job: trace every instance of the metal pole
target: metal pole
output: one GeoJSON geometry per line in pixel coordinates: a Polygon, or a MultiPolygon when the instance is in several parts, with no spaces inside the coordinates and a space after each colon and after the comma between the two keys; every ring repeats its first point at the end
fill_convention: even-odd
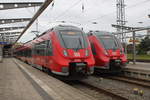
{"type": "MultiPolygon", "coordinates": [[[[36,21],[36,33],[38,36],[38,18],[34,21],[36,21]]],[[[36,14],[36,7],[34,5],[34,11],[36,14]]]]}
{"type": "Polygon", "coordinates": [[[136,49],[135,38],[135,34],[136,34],[134,30],[133,32],[133,64],[136,64],[136,49]]]}
{"type": "Polygon", "coordinates": [[[0,45],[0,63],[2,63],[3,57],[3,45],[0,45]]]}

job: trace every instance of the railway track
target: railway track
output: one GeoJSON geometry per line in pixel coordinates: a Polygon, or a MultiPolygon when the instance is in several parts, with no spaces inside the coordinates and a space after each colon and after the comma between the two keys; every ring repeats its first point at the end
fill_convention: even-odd
{"type": "MultiPolygon", "coordinates": [[[[124,97],[129,100],[150,100],[149,97],[150,99],[149,91],[150,87],[149,89],[149,81],[142,80],[142,81],[139,79],[135,79],[134,78],[134,82],[131,83],[130,81],[129,81],[129,82],[124,79],[124,81],[120,80],[116,78],[117,79],[108,78],[108,76],[98,77],[100,76],[91,76],[90,78],[86,80],[86,82],[91,84],[97,87],[97,86],[101,88],[102,86],[102,90],[104,88],[106,90],[108,90],[108,92],[111,92],[118,95],[122,97],[124,97]],[[137,91],[134,89],[139,89],[137,90],[138,94],[134,91],[137,91]]],[[[112,76],[113,78],[117,76],[112,76]]],[[[131,80],[133,81],[133,79],[131,78],[130,80],[131,80]]],[[[130,79],[128,77],[128,80],[130,79]]]]}
{"type": "Polygon", "coordinates": [[[114,76],[112,77],[106,77],[113,80],[115,80],[122,81],[127,83],[134,84],[138,85],[143,87],[150,88],[150,81],[148,80],[146,80],[134,78],[121,76],[114,76]]]}
{"type": "Polygon", "coordinates": [[[93,89],[98,92],[100,93],[104,92],[103,93],[112,97],[113,98],[117,98],[117,100],[129,100],[129,99],[120,95],[116,93],[115,92],[115,91],[107,89],[106,89],[103,87],[97,87],[86,82],[82,81],[80,81],[80,85],[81,84],[89,88],[93,89]]]}
{"type": "MultiPolygon", "coordinates": [[[[93,91],[93,90],[97,92],[98,94],[96,95],[105,94],[105,96],[113,98],[110,100],[130,100],[128,98],[121,95],[117,92],[115,90],[107,89],[103,87],[101,87],[95,86],[89,83],[82,81],[76,81],[74,84],[74,85],[71,84],[73,83],[70,84],[73,86],[75,85],[81,85],[80,86],[80,88],[85,87],[93,91]],[[79,84],[76,84],[77,83],[79,84]]],[[[103,100],[101,96],[100,95],[101,99],[102,100],[103,100]]],[[[107,100],[109,100],[108,98],[107,100]]]]}

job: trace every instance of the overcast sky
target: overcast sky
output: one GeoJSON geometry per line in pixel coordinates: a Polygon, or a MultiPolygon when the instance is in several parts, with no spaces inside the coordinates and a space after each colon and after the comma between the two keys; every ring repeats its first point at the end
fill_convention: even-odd
{"type": "MultiPolygon", "coordinates": [[[[114,32],[117,30],[113,28],[112,29],[111,24],[116,24],[116,0],[54,0],[54,3],[55,1],[53,8],[50,4],[49,6],[42,14],[38,19],[38,29],[41,34],[43,32],[55,25],[60,24],[60,21],[65,21],[68,23],[66,24],[71,24],[75,25],[79,27],[83,27],[86,32],[89,30],[103,30],[107,31],[114,32]],[[84,11],[82,11],[82,5],[84,5],[84,11]],[[92,24],[92,22],[96,22],[99,24],[92,24]]],[[[150,14],[150,0],[125,0],[126,8],[126,19],[127,21],[126,26],[139,27],[145,27],[150,26],[150,18],[146,15],[150,14]],[[139,22],[144,22],[141,24],[137,22],[139,22]]],[[[28,18],[32,17],[35,13],[34,8],[21,8],[21,9],[1,10],[0,13],[0,18],[22,18],[26,17],[28,18]]],[[[19,41],[24,42],[25,42],[34,38],[35,36],[31,31],[35,30],[35,22],[27,31],[19,41]]],[[[38,2],[45,1],[43,0],[0,0],[0,3],[5,2],[30,2],[34,1],[38,2]]],[[[10,24],[6,25],[0,25],[0,27],[9,26],[23,26],[27,24],[27,22],[23,22],[25,23],[10,24]]],[[[39,7],[36,7],[37,11],[39,7]]],[[[21,31],[23,30],[18,30],[21,31]]]]}

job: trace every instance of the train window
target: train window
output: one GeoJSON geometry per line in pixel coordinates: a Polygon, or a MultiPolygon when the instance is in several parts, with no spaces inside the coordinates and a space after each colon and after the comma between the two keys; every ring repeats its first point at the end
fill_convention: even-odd
{"type": "Polygon", "coordinates": [[[25,54],[24,50],[23,52],[22,50],[22,56],[26,55],[25,54]]]}
{"type": "Polygon", "coordinates": [[[32,50],[32,55],[36,55],[36,47],[34,43],[32,50]]]}
{"type": "Polygon", "coordinates": [[[34,49],[34,54],[37,55],[39,54],[39,49],[38,51],[39,47],[37,44],[35,44],[34,49]]]}
{"type": "Polygon", "coordinates": [[[32,52],[30,48],[29,50],[29,57],[33,56],[32,55],[32,52]]]}
{"type": "Polygon", "coordinates": [[[44,41],[40,43],[36,44],[35,45],[33,49],[33,53],[36,55],[40,55],[43,56],[47,55],[52,56],[52,45],[51,40],[46,40],[48,41],[44,41]]]}
{"type": "Polygon", "coordinates": [[[80,49],[86,48],[88,44],[87,45],[86,35],[81,33],[84,33],[82,31],[74,30],[62,30],[58,33],[60,33],[59,36],[61,44],[64,48],[73,49],[77,50],[80,49]]]}
{"type": "Polygon", "coordinates": [[[91,42],[91,47],[93,55],[96,55],[96,50],[94,45],[91,41],[90,44],[91,42]]]}
{"type": "Polygon", "coordinates": [[[44,42],[39,43],[41,49],[45,49],[46,47],[46,41],[42,41],[44,42]]]}
{"type": "Polygon", "coordinates": [[[50,40],[45,41],[47,42],[47,44],[46,55],[51,56],[53,55],[52,45],[52,41],[50,40]]]}
{"type": "Polygon", "coordinates": [[[23,52],[23,56],[26,57],[27,57],[27,51],[25,49],[23,52]]]}
{"type": "Polygon", "coordinates": [[[30,57],[31,57],[31,49],[28,49],[24,51],[25,53],[24,52],[25,55],[23,56],[30,57]]]}
{"type": "Polygon", "coordinates": [[[29,50],[28,49],[24,52],[26,52],[26,57],[29,57],[29,50]]]}
{"type": "Polygon", "coordinates": [[[39,55],[44,56],[46,52],[46,42],[44,41],[42,42],[41,42],[37,44],[35,44],[34,50],[34,54],[37,55],[39,55]]]}
{"type": "Polygon", "coordinates": [[[45,50],[44,49],[40,49],[39,51],[39,55],[44,56],[45,54],[45,50]]]}
{"type": "Polygon", "coordinates": [[[110,36],[98,36],[99,39],[101,43],[104,47],[104,48],[108,50],[109,49],[117,49],[118,47],[118,45],[114,37],[110,36]]]}
{"type": "Polygon", "coordinates": [[[21,51],[19,51],[19,56],[21,56],[21,51]]]}
{"type": "Polygon", "coordinates": [[[36,49],[36,54],[39,55],[40,55],[40,50],[38,49],[36,49]]]}

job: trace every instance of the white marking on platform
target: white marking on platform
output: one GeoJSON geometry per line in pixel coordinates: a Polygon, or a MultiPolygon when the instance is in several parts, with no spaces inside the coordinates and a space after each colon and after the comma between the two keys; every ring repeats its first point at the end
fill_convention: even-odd
{"type": "Polygon", "coordinates": [[[55,92],[44,83],[39,79],[31,73],[24,67],[15,60],[14,60],[19,66],[19,67],[25,71],[38,85],[46,92],[55,100],[65,100],[60,96],[56,94],[58,93],[55,92]]]}

